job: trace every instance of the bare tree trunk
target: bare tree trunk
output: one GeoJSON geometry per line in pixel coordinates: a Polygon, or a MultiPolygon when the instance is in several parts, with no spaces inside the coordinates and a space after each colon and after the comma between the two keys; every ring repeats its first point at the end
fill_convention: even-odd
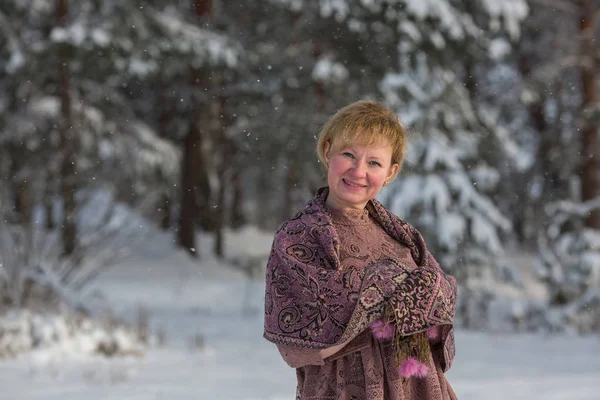
{"type": "Polygon", "coordinates": [[[170,196],[169,192],[164,192],[161,197],[160,202],[159,209],[160,217],[159,226],[161,230],[166,231],[170,230],[171,224],[171,207],[170,200],[171,196],[170,196]]]}
{"type": "Polygon", "coordinates": [[[199,166],[199,170],[197,173],[197,185],[198,189],[195,194],[197,203],[199,208],[199,212],[198,217],[195,222],[200,225],[204,231],[211,232],[215,231],[215,226],[214,205],[213,201],[215,196],[213,188],[210,181],[209,170],[212,161],[209,157],[213,156],[211,152],[203,150],[204,142],[209,141],[208,132],[202,130],[200,133],[201,140],[200,144],[201,148],[201,152],[198,156],[200,159],[199,166]]]}
{"type": "Polygon", "coordinates": [[[195,231],[198,214],[198,206],[196,200],[196,196],[198,177],[200,157],[200,133],[196,126],[196,124],[192,122],[184,141],[181,170],[181,201],[178,228],[178,244],[189,252],[192,256],[197,256],[196,249],[196,238],[195,231]]]}
{"type": "MultiPolygon", "coordinates": [[[[161,80],[158,106],[160,107],[159,124],[159,135],[163,138],[168,138],[168,127],[175,114],[175,108],[167,95],[168,85],[164,80],[161,80]]],[[[172,191],[169,184],[159,199],[159,204],[157,208],[159,215],[158,217],[160,229],[167,231],[171,226],[171,209],[172,191]]]]}
{"type": "Polygon", "coordinates": [[[197,16],[200,17],[211,14],[213,10],[213,0],[195,0],[193,4],[194,11],[197,16]]]}
{"type": "MultiPolygon", "coordinates": [[[[597,50],[594,45],[595,29],[593,18],[596,10],[591,0],[579,0],[582,12],[580,21],[581,53],[583,61],[581,71],[581,80],[583,97],[582,112],[594,107],[598,107],[598,96],[596,86],[596,64],[594,55],[597,50]]],[[[581,201],[587,201],[595,198],[600,195],[599,180],[600,169],[598,128],[594,122],[585,119],[581,131],[581,166],[580,170],[581,190],[581,201]]],[[[596,229],[600,229],[600,210],[595,208],[587,217],[585,221],[586,226],[596,229]]]]}
{"type": "Polygon", "coordinates": [[[267,229],[269,226],[269,218],[272,211],[269,206],[270,204],[270,190],[269,179],[271,176],[270,171],[264,171],[264,170],[259,173],[256,184],[257,199],[256,210],[257,219],[255,222],[260,229],[267,229]]]}
{"type": "Polygon", "coordinates": [[[231,179],[232,195],[230,211],[230,226],[235,229],[239,228],[245,224],[247,220],[243,210],[243,202],[242,171],[238,165],[234,165],[233,167],[231,179]]]}
{"type": "MultiPolygon", "coordinates": [[[[204,231],[215,232],[217,231],[214,209],[217,194],[214,191],[219,189],[214,185],[218,179],[218,172],[213,161],[215,148],[214,148],[212,135],[217,127],[215,122],[220,114],[220,99],[214,99],[208,100],[205,104],[201,104],[196,98],[196,104],[195,108],[199,110],[204,106],[204,112],[201,113],[202,119],[202,123],[197,124],[200,130],[201,148],[200,146],[201,156],[200,172],[198,172],[199,186],[200,190],[196,193],[199,210],[199,218],[198,222],[204,231]]],[[[210,22],[214,9],[214,5],[212,0],[194,0],[193,5],[194,11],[198,24],[204,25],[210,22]]],[[[209,85],[214,87],[220,80],[219,74],[215,70],[210,77],[208,72],[193,68],[192,73],[193,84],[198,87],[198,92],[200,92],[209,85]]]]}
{"type": "Polygon", "coordinates": [[[327,103],[326,88],[323,82],[317,81],[314,82],[313,87],[317,98],[317,102],[318,110],[323,111],[326,109],[327,103]]]}
{"type": "MultiPolygon", "coordinates": [[[[62,234],[63,254],[68,255],[73,253],[76,247],[77,229],[75,218],[77,184],[76,179],[77,160],[76,155],[76,140],[73,129],[70,89],[69,59],[64,48],[59,48],[57,57],[59,76],[59,93],[61,104],[62,123],[60,129],[60,148],[62,155],[62,161],[60,169],[61,182],[60,193],[63,199],[62,234]]],[[[68,21],[69,5],[67,0],[56,0],[56,11],[57,25],[66,26],[68,21]]]]}
{"type": "Polygon", "coordinates": [[[217,171],[219,183],[215,199],[215,204],[211,207],[211,228],[215,235],[214,240],[213,253],[218,257],[223,257],[224,253],[224,235],[223,235],[225,211],[225,182],[228,166],[230,165],[231,159],[229,152],[223,149],[227,146],[227,140],[222,135],[220,144],[221,156],[222,156],[220,164],[217,171]]]}
{"type": "Polygon", "coordinates": [[[214,126],[220,134],[219,137],[218,150],[221,155],[217,173],[218,176],[219,186],[217,191],[216,202],[213,212],[213,220],[215,236],[214,249],[214,254],[219,257],[224,257],[224,236],[223,232],[226,213],[225,201],[226,177],[235,156],[235,147],[231,140],[225,135],[225,131],[231,123],[231,120],[226,109],[227,98],[223,95],[218,98],[218,106],[217,113],[211,117],[218,123],[220,120],[220,126],[214,126]],[[216,118],[219,114],[222,118],[216,118]]]}
{"type": "MultiPolygon", "coordinates": [[[[513,222],[521,243],[534,245],[538,234],[536,227],[543,223],[544,218],[546,218],[543,205],[558,198],[562,198],[566,194],[563,189],[565,182],[560,175],[555,160],[557,150],[561,148],[560,140],[561,134],[555,130],[560,130],[560,124],[548,124],[545,108],[548,100],[546,96],[547,91],[540,90],[539,95],[534,102],[528,105],[529,120],[537,135],[539,144],[535,154],[535,166],[525,173],[518,173],[505,185],[509,191],[514,191],[515,181],[519,182],[515,187],[523,187],[523,191],[518,193],[518,198],[511,206],[514,215],[513,222]],[[531,195],[528,182],[531,182],[534,177],[539,177],[542,182],[541,194],[534,199],[531,195]]],[[[522,42],[518,51],[518,60],[516,66],[525,80],[535,84],[532,80],[532,73],[539,62],[530,48],[522,42]]],[[[534,26],[524,28],[524,33],[532,42],[539,41],[540,31],[534,26]]],[[[561,86],[555,86],[555,90],[550,91],[559,104],[561,95],[561,86]]]]}
{"type": "MultiPolygon", "coordinates": [[[[214,211],[216,216],[215,217],[215,238],[213,251],[216,256],[222,258],[224,255],[224,236],[223,231],[224,225],[223,221],[225,204],[224,205],[225,193],[225,187],[224,180],[225,179],[221,179],[221,183],[218,190],[217,195],[217,206],[214,211]]],[[[224,173],[219,177],[224,178],[224,173]]]]}
{"type": "MultiPolygon", "coordinates": [[[[542,195],[544,203],[566,197],[568,192],[569,177],[563,175],[564,170],[560,166],[560,159],[562,150],[560,121],[556,118],[551,125],[546,121],[547,117],[544,108],[547,101],[542,94],[540,101],[530,107],[530,115],[533,124],[540,134],[539,145],[536,156],[540,163],[539,175],[541,176],[543,184],[542,191],[542,195]]],[[[564,88],[560,79],[557,79],[552,86],[552,93],[558,106],[556,115],[562,115],[564,105],[562,100],[564,88]]],[[[543,207],[538,207],[539,212],[543,212],[543,207]]],[[[543,213],[539,215],[542,217],[543,213]]]]}
{"type": "Polygon", "coordinates": [[[10,159],[10,175],[12,178],[11,182],[12,208],[17,222],[25,225],[30,222],[32,204],[27,179],[22,178],[21,169],[22,165],[21,165],[24,153],[21,148],[21,144],[9,143],[10,159]]]}
{"type": "Polygon", "coordinates": [[[56,226],[54,219],[53,207],[54,199],[54,193],[52,185],[54,181],[54,177],[50,172],[48,174],[44,188],[43,199],[43,204],[45,212],[45,228],[48,230],[54,230],[56,226]]]}
{"type": "MultiPolygon", "coordinates": [[[[202,208],[208,206],[202,200],[210,197],[210,187],[207,180],[202,177],[206,174],[202,149],[203,131],[200,125],[201,108],[199,102],[195,101],[188,132],[184,140],[184,146],[181,167],[181,199],[177,233],[178,237],[178,244],[189,252],[192,256],[197,256],[196,247],[196,224],[202,208]]],[[[199,21],[212,12],[212,0],[195,0],[192,5],[194,13],[199,21]]],[[[202,72],[197,69],[190,69],[190,83],[199,90],[202,79],[202,72]]]]}
{"type": "MultiPolygon", "coordinates": [[[[202,141],[201,146],[201,168],[198,174],[200,189],[197,194],[197,200],[199,204],[199,223],[203,230],[209,232],[216,232],[218,228],[218,217],[216,208],[218,200],[218,186],[220,183],[218,159],[219,143],[215,143],[214,138],[216,130],[220,128],[219,116],[221,107],[218,99],[214,99],[209,102],[208,106],[203,114],[202,128],[200,132],[202,141]]],[[[212,82],[214,83],[216,78],[213,75],[212,82]]]]}
{"type": "Polygon", "coordinates": [[[19,217],[20,222],[25,225],[29,224],[31,219],[32,205],[33,207],[29,186],[26,181],[21,181],[16,184],[15,189],[15,210],[19,217]]]}
{"type": "Polygon", "coordinates": [[[477,96],[477,82],[475,74],[475,64],[472,56],[467,54],[465,57],[465,61],[464,65],[465,69],[465,86],[469,94],[470,99],[474,102],[477,96]]]}

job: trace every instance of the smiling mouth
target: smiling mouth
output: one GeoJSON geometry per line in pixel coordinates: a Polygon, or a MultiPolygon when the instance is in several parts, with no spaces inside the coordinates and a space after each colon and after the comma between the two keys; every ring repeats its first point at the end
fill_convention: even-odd
{"type": "Polygon", "coordinates": [[[367,186],[365,185],[361,185],[345,180],[347,179],[342,179],[343,182],[349,186],[357,188],[364,188],[367,186]]]}

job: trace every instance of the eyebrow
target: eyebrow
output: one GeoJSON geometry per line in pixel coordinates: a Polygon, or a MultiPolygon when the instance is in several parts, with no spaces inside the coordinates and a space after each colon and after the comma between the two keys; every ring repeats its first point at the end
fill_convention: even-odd
{"type": "MultiPolygon", "coordinates": [[[[380,162],[384,162],[384,158],[382,158],[378,156],[371,156],[367,159],[379,161],[380,162]]],[[[349,145],[349,146],[341,148],[341,150],[339,151],[350,150],[356,153],[356,151],[352,145],[349,145]]]]}

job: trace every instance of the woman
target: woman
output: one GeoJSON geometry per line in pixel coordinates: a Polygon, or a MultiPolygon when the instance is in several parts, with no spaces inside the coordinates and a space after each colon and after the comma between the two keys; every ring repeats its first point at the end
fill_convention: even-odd
{"type": "Polygon", "coordinates": [[[265,338],[277,344],[285,361],[296,369],[298,385],[296,398],[300,400],[323,399],[387,400],[392,399],[457,399],[443,373],[451,367],[454,354],[453,321],[456,304],[456,284],[454,278],[445,274],[427,250],[421,235],[412,227],[385,209],[374,197],[396,177],[402,164],[406,145],[406,133],[395,115],[376,102],[360,101],[349,105],[338,111],[324,126],[320,134],[317,149],[319,159],[327,168],[328,187],[320,189],[314,198],[293,218],[283,223],[276,233],[267,268],[265,307],[265,338]]]}

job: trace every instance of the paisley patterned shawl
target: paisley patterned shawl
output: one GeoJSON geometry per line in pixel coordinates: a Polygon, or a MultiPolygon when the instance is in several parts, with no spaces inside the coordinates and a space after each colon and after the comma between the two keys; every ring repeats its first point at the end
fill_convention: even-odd
{"type": "Polygon", "coordinates": [[[266,285],[264,338],[275,343],[304,348],[322,349],[350,341],[368,327],[375,320],[384,318],[386,308],[392,308],[396,319],[396,330],[403,336],[417,334],[435,326],[441,326],[445,370],[450,368],[454,355],[453,319],[456,307],[456,281],[452,276],[445,274],[428,251],[421,235],[417,230],[388,211],[381,203],[374,199],[366,203],[369,213],[391,237],[407,246],[418,268],[411,269],[392,259],[380,261],[360,270],[340,268],[339,251],[339,239],[325,206],[328,190],[325,186],[294,218],[283,223],[276,233],[267,266],[266,285]]]}

